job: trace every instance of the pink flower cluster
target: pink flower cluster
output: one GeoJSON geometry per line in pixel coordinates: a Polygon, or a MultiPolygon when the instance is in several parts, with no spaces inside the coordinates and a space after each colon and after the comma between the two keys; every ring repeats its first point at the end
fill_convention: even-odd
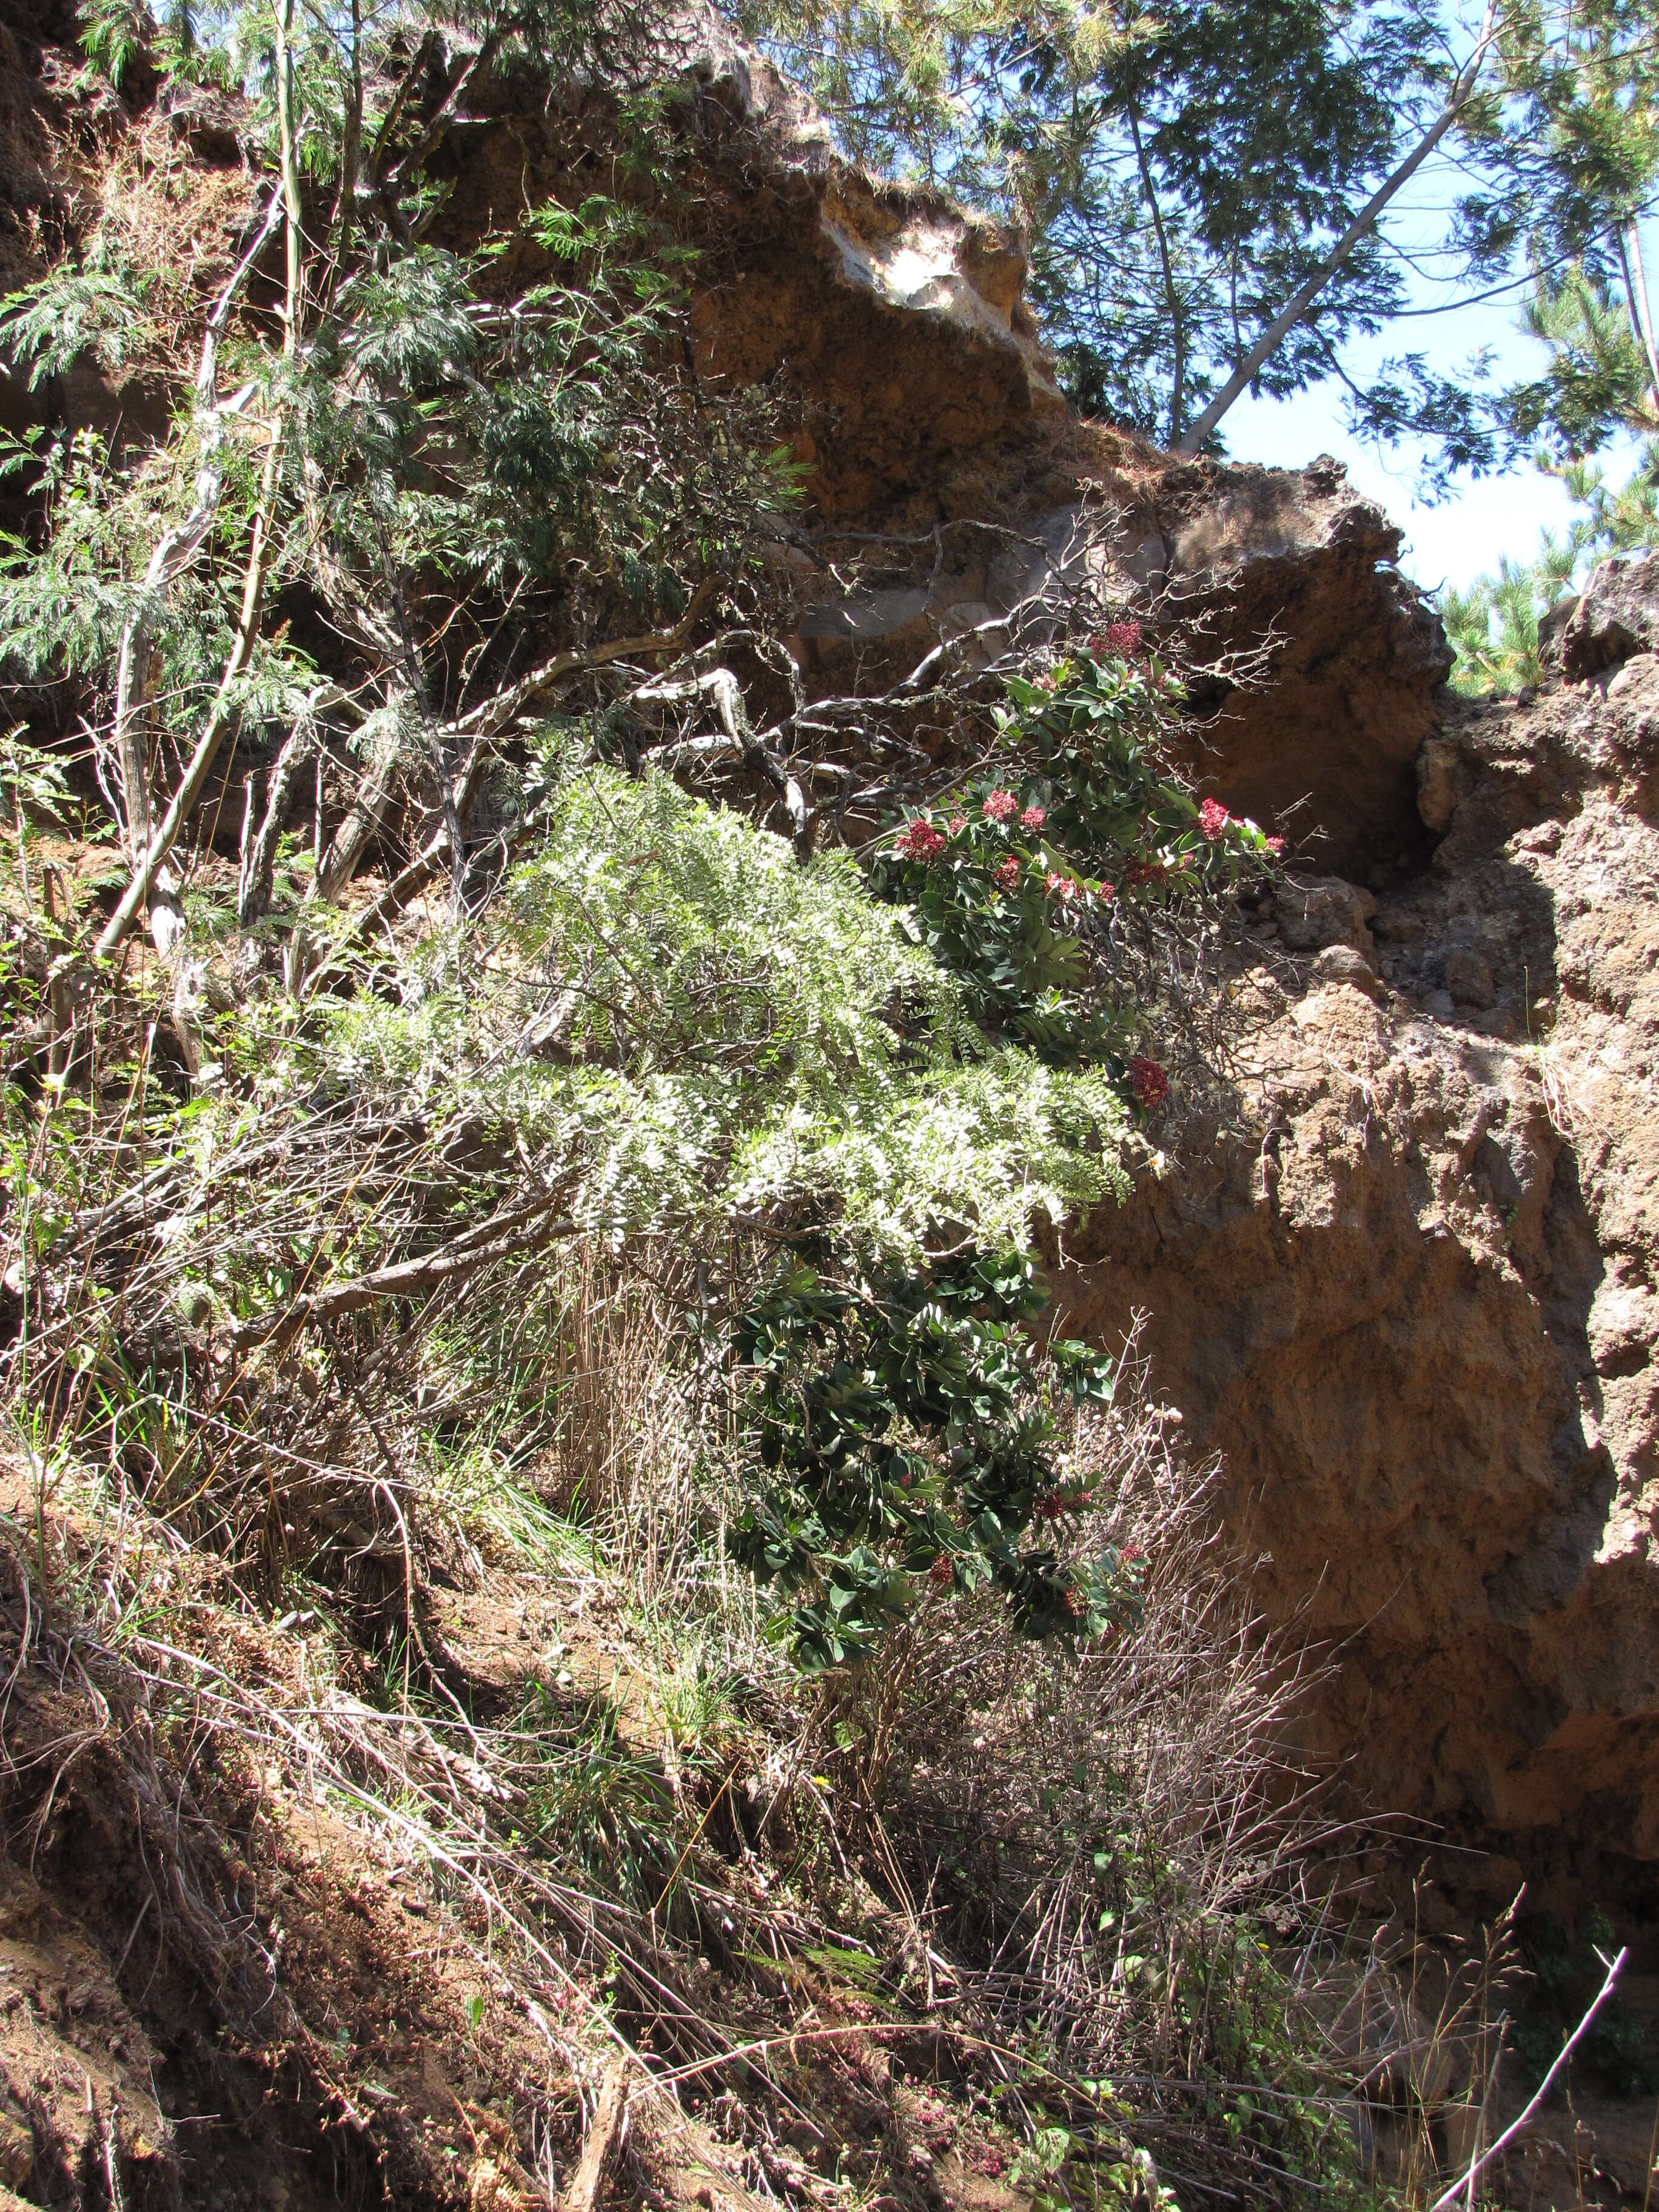
{"type": "Polygon", "coordinates": [[[996,866],[992,872],[994,880],[1005,892],[1012,892],[1018,887],[1020,872],[1018,859],[1011,854],[996,866]]]}
{"type": "Polygon", "coordinates": [[[1138,622],[1128,620],[1109,623],[1091,642],[1093,647],[1126,659],[1133,657],[1142,649],[1142,628],[1138,622]]]}
{"type": "Polygon", "coordinates": [[[942,834],[918,816],[908,822],[896,841],[895,849],[902,857],[927,864],[944,849],[946,840],[942,834]]]}
{"type": "Polygon", "coordinates": [[[1045,811],[1042,806],[1035,804],[1027,807],[1020,815],[1021,825],[1029,831],[1035,833],[1041,830],[1046,819],[1045,811]]]}
{"type": "Polygon", "coordinates": [[[1200,830],[1204,837],[1212,843],[1220,840],[1231,819],[1229,811],[1222,803],[1212,798],[1207,798],[1201,804],[1199,816],[1200,830]]]}
{"type": "Polygon", "coordinates": [[[950,835],[953,837],[960,836],[967,827],[967,819],[963,814],[956,813],[949,817],[948,826],[950,835]]]}
{"type": "Polygon", "coordinates": [[[1164,1104],[1170,1095],[1171,1085],[1167,1072],[1155,1059],[1138,1055],[1128,1060],[1127,1071],[1130,1086],[1142,1109],[1152,1110],[1164,1104]]]}
{"type": "Polygon", "coordinates": [[[1282,858],[1287,849],[1285,838],[1277,836],[1271,836],[1266,841],[1267,849],[1276,858],[1282,858]]]}
{"type": "Polygon", "coordinates": [[[1076,880],[1068,875],[1049,871],[1045,877],[1045,890],[1048,895],[1057,896],[1067,902],[1077,896],[1079,889],[1076,880]]]}
{"type": "Polygon", "coordinates": [[[984,818],[995,822],[1006,822],[1018,811],[1018,803],[1014,793],[998,787],[993,790],[983,801],[981,811],[984,818]]]}

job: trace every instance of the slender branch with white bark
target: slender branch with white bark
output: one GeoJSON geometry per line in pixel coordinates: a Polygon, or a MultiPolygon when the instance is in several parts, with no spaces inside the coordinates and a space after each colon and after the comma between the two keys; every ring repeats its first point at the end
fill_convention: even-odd
{"type": "Polygon", "coordinates": [[[1462,116],[1476,90],[1487,54],[1497,35],[1497,0],[1488,0],[1474,53],[1458,73],[1441,111],[1413,149],[1377,190],[1326,257],[1251,347],[1224,386],[1181,438],[1175,450],[1184,458],[1198,454],[1208,436],[1310,308],[1386,210],[1462,116]]]}
{"type": "Polygon", "coordinates": [[[1531,2124],[1567,2062],[1612,1992],[1629,1954],[1622,1948],[1610,1966],[1601,1988],[1522,2112],[1445,2191],[1436,2199],[1429,2212],[1449,2212],[1459,2195],[1469,2190],[1479,2175],[1531,2124]]]}
{"type": "MultiPolygon", "coordinates": [[[[120,774],[128,856],[146,878],[145,893],[157,884],[161,857],[154,854],[153,807],[149,782],[148,714],[150,696],[152,627],[171,586],[191,562],[216,518],[225,477],[224,442],[228,422],[246,407],[255,391],[251,383],[224,401],[216,400],[219,349],[235,299],[284,207],[285,194],[279,187],[266,208],[255,239],[225,285],[208,318],[193,395],[199,450],[192,504],[183,520],[163,532],[152,550],[134,606],[124,626],[118,653],[113,744],[120,774]]],[[[173,885],[163,884],[155,924],[158,948],[165,951],[180,932],[182,918],[173,885]]]]}

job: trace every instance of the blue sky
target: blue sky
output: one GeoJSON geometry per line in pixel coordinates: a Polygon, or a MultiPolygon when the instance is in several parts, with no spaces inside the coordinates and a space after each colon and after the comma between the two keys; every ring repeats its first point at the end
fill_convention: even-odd
{"type": "MultiPolygon", "coordinates": [[[[1409,447],[1389,454],[1352,439],[1345,429],[1340,387],[1333,378],[1284,402],[1243,397],[1222,427],[1232,458],[1293,468],[1326,452],[1346,463],[1351,481],[1384,508],[1404,532],[1403,567],[1425,588],[1465,587],[1479,574],[1494,571],[1499,555],[1526,560],[1535,556],[1542,527],[1562,528],[1573,509],[1559,483],[1532,468],[1475,482],[1460,480],[1437,506],[1419,505],[1415,496],[1416,454],[1409,447]]],[[[1460,368],[1482,346],[1492,350],[1494,375],[1500,383],[1536,374],[1547,358],[1546,349],[1519,329],[1522,294],[1515,292],[1489,301],[1395,325],[1376,340],[1357,342],[1345,352],[1344,361],[1357,381],[1364,381],[1389,353],[1421,350],[1443,374],[1460,368]]],[[[1444,174],[1427,185],[1421,210],[1407,210],[1400,228],[1406,245],[1431,266],[1439,213],[1451,180],[1444,174]]],[[[1414,275],[1411,283],[1412,305],[1419,309],[1438,306],[1453,290],[1414,275]]],[[[1627,473],[1636,448],[1628,440],[1602,456],[1608,477],[1616,482],[1627,473]]],[[[1643,225],[1648,269],[1655,270],[1659,224],[1643,225]]]]}

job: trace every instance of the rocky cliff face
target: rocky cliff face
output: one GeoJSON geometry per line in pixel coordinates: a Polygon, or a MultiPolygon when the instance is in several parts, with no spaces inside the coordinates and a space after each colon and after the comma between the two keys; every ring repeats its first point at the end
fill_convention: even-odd
{"type": "Polygon", "coordinates": [[[1263,1552],[1262,1597],[1334,1655],[1314,1731],[1364,1801],[1496,1856],[1447,1860],[1455,1891],[1512,1896],[1519,1863],[1541,1898],[1639,1893],[1659,1849],[1659,1442],[1654,1366],[1659,1036],[1659,564],[1606,573],[1559,636],[1565,679],[1529,704],[1470,708],[1440,690],[1450,662],[1438,624],[1393,567],[1398,533],[1325,462],[1300,473],[1171,464],[1120,436],[1064,417],[1023,313],[1018,250],[927,198],[874,188],[836,161],[797,104],[712,39],[695,65],[750,179],[732,272],[701,307],[711,365],[795,382],[820,533],[850,526],[927,534],[926,564],[837,596],[824,568],[802,574],[801,660],[817,680],[994,620],[1065,552],[1082,511],[1111,510],[1107,590],[1204,629],[1211,653],[1272,641],[1262,688],[1214,696],[1188,765],[1236,811],[1289,820],[1309,864],[1251,928],[1231,986],[1239,1021],[1237,1092],[1224,1126],[1186,1129],[1165,1170],[1092,1220],[1065,1278],[1073,1317],[1109,1340],[1147,1312],[1145,1343],[1199,1444],[1226,1453],[1228,1508],[1242,1540],[1263,1552]],[[989,556],[975,521],[1020,532],[989,556]]]}
{"type": "MultiPolygon", "coordinates": [[[[942,638],[984,636],[1090,538],[1102,595],[1159,623],[1201,623],[1213,652],[1267,644],[1267,680],[1250,690],[1215,684],[1188,765],[1236,811],[1288,822],[1310,865],[1252,927],[1235,974],[1237,1094],[1215,1127],[1184,1129],[1164,1170],[1073,1242],[1064,1291],[1077,1320],[1109,1340],[1147,1310],[1146,1344],[1199,1443],[1226,1453],[1229,1510],[1243,1540],[1263,1552],[1263,1600],[1337,1653],[1315,1725],[1364,1800],[1486,1845],[1535,1874],[1603,1895],[1659,1858],[1659,1583],[1651,1554],[1659,1481],[1655,1377],[1659,890],[1659,580],[1644,570],[1607,580],[1560,634],[1563,681],[1530,705],[1474,710],[1447,698],[1444,639],[1393,564],[1398,535],[1329,463],[1298,473],[1178,464],[1065,410],[1023,302],[1019,242],[921,192],[878,185],[842,163],[800,97],[723,35],[711,14],[690,19],[679,58],[697,234],[699,372],[769,385],[787,407],[810,502],[787,554],[799,605],[794,651],[809,686],[848,690],[913,666],[942,638]]],[[[32,0],[9,0],[0,23],[0,222],[9,282],[27,276],[38,240],[75,233],[75,155],[125,132],[158,131],[229,179],[217,209],[227,237],[244,199],[235,108],[73,109],[71,25],[32,0]]],[[[584,160],[584,105],[505,77],[483,87],[446,147],[452,191],[434,236],[463,246],[584,160]]],[[[36,404],[12,386],[4,419],[21,422],[36,404]]]]}
{"type": "MultiPolygon", "coordinates": [[[[1426,867],[1380,851],[1364,884],[1303,882],[1253,929],[1234,986],[1243,1021],[1237,1126],[1188,1133],[1166,1174],[1146,1177],[1125,1212],[1096,1215],[1069,1284],[1075,1316],[1109,1338],[1146,1310],[1146,1342],[1200,1443],[1227,1454],[1229,1512],[1265,1557],[1262,1590],[1273,1614],[1300,1619],[1337,1656],[1317,1730],[1366,1799],[1499,1852],[1496,1863],[1447,1869],[1453,1888],[1513,1893],[1516,1862],[1547,1893],[1638,1894],[1659,1848],[1659,1589],[1653,1550],[1659,1469],[1654,1364],[1659,1040],[1659,658],[1606,619],[1597,674],[1525,704],[1470,707],[1446,699],[1418,758],[1419,810],[1433,850],[1426,867]]],[[[1589,632],[1599,598],[1659,617],[1659,573],[1604,571],[1576,620],[1589,632]]]]}

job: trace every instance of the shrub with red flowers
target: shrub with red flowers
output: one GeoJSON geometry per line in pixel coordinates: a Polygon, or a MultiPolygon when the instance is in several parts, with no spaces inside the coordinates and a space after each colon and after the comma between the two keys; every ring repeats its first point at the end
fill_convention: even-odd
{"type": "Polygon", "coordinates": [[[877,894],[908,906],[911,930],[960,981],[974,1014],[990,1031],[1016,1036],[1055,1065],[1106,1060],[1124,1048],[1128,1035],[1098,984],[1098,965],[1091,944],[1097,890],[1085,871],[1048,837],[1049,811],[1042,800],[999,782],[961,793],[941,814],[947,833],[941,838],[933,817],[912,817],[901,824],[871,872],[877,894]]]}
{"type": "MultiPolygon", "coordinates": [[[[975,1249],[969,1218],[941,1230],[955,1256],[897,1279],[826,1231],[818,1253],[799,1252],[738,1331],[767,1478],[732,1540],[739,1558],[791,1600],[786,1634],[810,1668],[854,1662],[930,1587],[937,1593],[995,1583],[1032,1633],[1108,1635],[1133,1620],[1138,1567],[1111,1552],[1082,1561],[1078,1541],[1094,1499],[1067,1480],[1055,1446],[1054,1399],[1103,1391],[1106,1370],[1084,1346],[1039,1342],[1026,1325],[1042,1302],[1028,1261],[975,1249]]],[[[1203,892],[1273,865],[1274,848],[1216,799],[1194,801],[1166,767],[1161,733],[1179,693],[1128,623],[1010,687],[1000,724],[997,772],[894,823],[870,866],[871,888],[902,909],[901,926],[954,977],[964,1008],[994,1046],[1020,1046],[1053,1066],[1097,1070],[1140,1115],[1157,1115],[1171,1100],[1171,1080],[1124,985],[1137,941],[1203,892]]]]}
{"type": "Polygon", "coordinates": [[[1085,651],[1063,656],[1031,679],[1013,678],[1000,732],[1006,757],[1024,770],[958,793],[938,815],[913,815],[900,824],[872,872],[873,889],[910,907],[916,933],[965,987],[974,1012],[991,1030],[1016,1035],[1055,1064],[1103,1063],[1122,1070],[1126,1090],[1144,1106],[1126,1064],[1138,1023],[1113,990],[1113,920],[1123,900],[1165,907],[1273,861],[1270,841],[1213,798],[1195,804],[1164,765],[1161,732],[1180,692],[1144,647],[1137,623],[1109,624],[1085,651]]]}

